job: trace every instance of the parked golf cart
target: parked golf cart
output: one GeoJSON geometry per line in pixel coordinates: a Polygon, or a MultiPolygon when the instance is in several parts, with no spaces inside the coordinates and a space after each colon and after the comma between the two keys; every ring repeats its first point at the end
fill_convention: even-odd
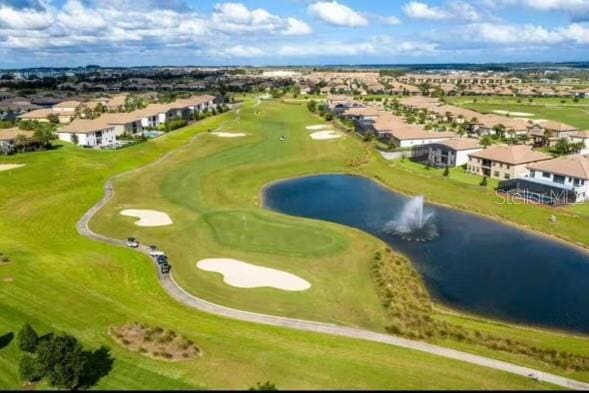
{"type": "Polygon", "coordinates": [[[165,254],[163,251],[159,250],[156,246],[152,245],[149,248],[149,255],[153,257],[164,256],[165,254]]]}
{"type": "Polygon", "coordinates": [[[127,240],[126,245],[131,248],[137,248],[139,247],[139,243],[137,239],[133,237],[129,237],[127,240]]]}

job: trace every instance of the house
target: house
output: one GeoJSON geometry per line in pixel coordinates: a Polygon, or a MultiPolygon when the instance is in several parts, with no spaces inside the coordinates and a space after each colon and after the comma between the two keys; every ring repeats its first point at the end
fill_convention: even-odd
{"type": "Polygon", "coordinates": [[[581,131],[570,134],[569,137],[571,143],[582,143],[583,147],[580,152],[582,154],[589,154],[589,131],[581,131]]]}
{"type": "Polygon", "coordinates": [[[125,103],[128,96],[127,94],[121,94],[113,97],[107,100],[106,101],[104,105],[109,112],[120,112],[124,111],[125,103]]]}
{"type": "Polygon", "coordinates": [[[21,130],[17,128],[11,128],[7,129],[0,129],[0,154],[10,154],[16,151],[18,147],[17,144],[17,138],[21,135],[25,137],[29,142],[33,142],[34,131],[29,131],[21,130]]]}
{"type": "Polygon", "coordinates": [[[137,117],[134,113],[106,113],[99,117],[98,119],[105,123],[114,127],[115,136],[119,136],[123,135],[132,136],[137,134],[142,133],[143,129],[141,119],[137,117]]]}
{"type": "Polygon", "coordinates": [[[579,130],[575,127],[562,123],[554,121],[544,121],[535,123],[528,128],[530,137],[532,138],[535,146],[554,146],[559,140],[564,138],[568,140],[570,135],[579,130]]]}
{"type": "Polygon", "coordinates": [[[389,140],[396,146],[401,148],[425,145],[439,142],[448,139],[454,138],[456,135],[451,132],[431,132],[423,130],[420,126],[408,125],[399,129],[395,129],[389,132],[389,140]]]}
{"type": "Polygon", "coordinates": [[[107,124],[103,118],[99,118],[91,120],[83,119],[78,119],[58,130],[58,138],[63,141],[74,143],[80,146],[91,147],[103,147],[112,145],[116,142],[115,125],[107,124]]]}
{"type": "Polygon", "coordinates": [[[150,104],[146,108],[134,112],[134,115],[140,119],[142,127],[147,129],[151,129],[156,128],[167,121],[168,106],[165,104],[150,104]]]}
{"type": "Polygon", "coordinates": [[[71,122],[75,118],[77,110],[83,104],[79,101],[64,101],[55,105],[51,108],[46,108],[34,110],[19,116],[20,119],[37,121],[42,122],[49,122],[49,116],[56,116],[60,124],[66,124],[71,122]]]}
{"type": "Polygon", "coordinates": [[[567,156],[545,161],[535,163],[528,165],[529,175],[526,179],[529,183],[544,185],[550,193],[552,198],[559,195],[567,195],[565,203],[585,202],[589,197],[589,158],[579,154],[580,155],[567,156]]]}
{"type": "Polygon", "coordinates": [[[523,145],[506,146],[502,145],[487,148],[474,153],[468,154],[469,159],[467,167],[468,172],[478,175],[498,179],[505,180],[523,177],[528,174],[527,166],[530,164],[551,159],[551,156],[543,153],[534,151],[530,147],[523,145]]]}
{"type": "Polygon", "coordinates": [[[48,123],[49,121],[49,116],[55,114],[51,108],[43,108],[39,109],[33,110],[18,116],[21,120],[28,120],[41,122],[48,123]]]}
{"type": "Polygon", "coordinates": [[[428,161],[432,166],[439,167],[455,167],[467,164],[469,160],[468,155],[479,151],[483,149],[478,140],[470,138],[454,138],[450,139],[442,140],[435,143],[424,146],[423,147],[427,149],[427,155],[428,161]]]}

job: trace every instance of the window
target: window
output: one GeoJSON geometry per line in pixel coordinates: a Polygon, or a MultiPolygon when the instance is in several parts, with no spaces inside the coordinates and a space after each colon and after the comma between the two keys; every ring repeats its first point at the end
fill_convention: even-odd
{"type": "Polygon", "coordinates": [[[505,173],[504,176],[505,179],[510,179],[510,175],[507,173],[505,173]]]}
{"type": "Polygon", "coordinates": [[[530,173],[530,177],[534,178],[535,176],[535,170],[531,170],[530,173]]]}
{"type": "Polygon", "coordinates": [[[500,173],[497,171],[494,172],[494,177],[500,177],[500,173]]]}
{"type": "Polygon", "coordinates": [[[574,184],[574,186],[583,186],[585,182],[583,181],[585,180],[575,178],[573,182],[574,184]]]}
{"type": "Polygon", "coordinates": [[[565,177],[563,176],[558,175],[554,175],[553,180],[553,182],[560,184],[564,184],[565,182],[565,177]]]}
{"type": "Polygon", "coordinates": [[[543,172],[542,175],[544,178],[550,178],[551,176],[551,174],[547,172],[543,172]]]}

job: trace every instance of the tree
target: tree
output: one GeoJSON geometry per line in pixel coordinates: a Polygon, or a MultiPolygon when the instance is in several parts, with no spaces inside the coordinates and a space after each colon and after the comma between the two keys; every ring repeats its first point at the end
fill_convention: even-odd
{"type": "Polygon", "coordinates": [[[253,391],[276,391],[278,390],[275,385],[269,381],[267,381],[263,383],[257,382],[255,386],[252,387],[248,390],[253,391]]]}
{"type": "Polygon", "coordinates": [[[47,116],[47,120],[52,124],[59,124],[59,118],[57,114],[52,113],[47,116]]]}
{"type": "Polygon", "coordinates": [[[561,138],[557,143],[552,151],[556,154],[559,155],[565,155],[570,153],[571,151],[571,147],[569,143],[566,138],[561,138]]]}
{"type": "Polygon", "coordinates": [[[48,339],[40,341],[37,350],[37,358],[39,366],[51,385],[59,389],[65,389],[72,390],[78,387],[84,370],[86,359],[82,346],[75,337],[67,335],[62,336],[53,336],[48,339]]]}
{"type": "Polygon", "coordinates": [[[18,149],[22,152],[24,152],[29,144],[29,138],[28,138],[23,134],[18,134],[15,138],[15,144],[18,149]]]}
{"type": "Polygon", "coordinates": [[[54,138],[55,137],[53,132],[50,128],[46,127],[38,127],[34,132],[34,138],[45,148],[47,148],[51,146],[51,142],[54,138]]]}
{"type": "Polygon", "coordinates": [[[79,139],[77,135],[78,134],[73,133],[71,136],[71,142],[76,145],[78,145],[79,141],[79,139]]]}
{"type": "Polygon", "coordinates": [[[480,183],[480,186],[486,187],[488,183],[487,176],[484,176],[480,183]]]}
{"type": "Polygon", "coordinates": [[[444,172],[443,171],[443,176],[448,177],[450,174],[449,168],[450,167],[446,166],[444,172]]]}
{"type": "Polygon", "coordinates": [[[29,382],[36,382],[42,379],[45,375],[37,359],[31,355],[25,354],[21,359],[19,365],[19,373],[22,380],[29,382]]]}
{"type": "Polygon", "coordinates": [[[317,108],[317,102],[314,100],[312,100],[308,102],[307,105],[308,110],[312,112],[315,112],[317,108]]]}
{"type": "Polygon", "coordinates": [[[39,341],[39,337],[35,330],[31,326],[30,324],[25,324],[18,334],[17,338],[18,342],[18,346],[20,350],[25,352],[32,353],[36,351],[39,341]]]}
{"type": "Polygon", "coordinates": [[[484,147],[485,148],[489,147],[492,143],[492,141],[491,139],[487,134],[480,139],[480,145],[484,147]]]}

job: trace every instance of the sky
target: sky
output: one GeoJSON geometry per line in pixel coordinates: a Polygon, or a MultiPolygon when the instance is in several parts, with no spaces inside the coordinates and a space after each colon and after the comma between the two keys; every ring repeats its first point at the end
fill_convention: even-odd
{"type": "Polygon", "coordinates": [[[108,66],[169,65],[302,65],[405,64],[463,62],[472,63],[540,61],[589,61],[589,0],[273,0],[213,1],[201,0],[0,0],[0,68],[47,66],[83,66],[89,64],[108,66]]]}

